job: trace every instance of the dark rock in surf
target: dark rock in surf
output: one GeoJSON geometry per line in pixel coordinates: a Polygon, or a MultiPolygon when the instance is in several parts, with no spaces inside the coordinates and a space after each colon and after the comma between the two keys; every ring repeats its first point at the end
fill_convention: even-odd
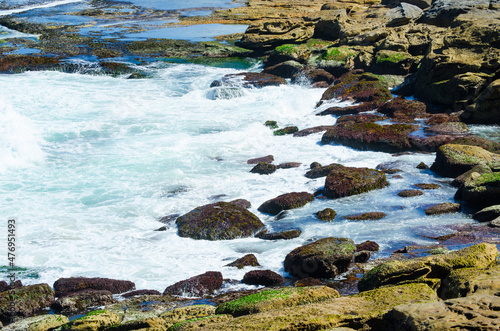
{"type": "Polygon", "coordinates": [[[281,211],[286,210],[292,209],[299,208],[314,200],[314,196],[307,192],[294,192],[290,193],[284,194],[263,203],[258,209],[261,212],[273,215],[278,215],[281,211]]]}
{"type": "Polygon", "coordinates": [[[206,273],[192,277],[186,280],[181,281],[167,287],[163,293],[163,295],[189,296],[194,297],[202,297],[206,295],[212,294],[216,291],[222,287],[223,281],[222,273],[213,271],[208,271],[206,273]]]}
{"type": "Polygon", "coordinates": [[[280,275],[270,270],[253,270],[245,274],[243,278],[242,283],[253,285],[273,286],[282,285],[284,282],[284,278],[280,275]]]}

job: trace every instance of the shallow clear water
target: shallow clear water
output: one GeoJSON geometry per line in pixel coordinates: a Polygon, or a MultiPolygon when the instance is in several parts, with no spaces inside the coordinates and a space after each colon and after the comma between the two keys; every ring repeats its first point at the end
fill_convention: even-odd
{"type": "Polygon", "coordinates": [[[267,120],[277,120],[280,126],[297,125],[301,129],[313,126],[335,124],[335,117],[315,117],[315,106],[324,90],[307,88],[296,85],[258,89],[242,89],[234,99],[210,100],[210,82],[226,74],[238,71],[187,64],[151,65],[152,79],[136,80],[54,72],[32,72],[16,75],[0,75],[0,152],[3,156],[0,165],[0,208],[3,219],[17,219],[17,265],[28,268],[31,277],[23,276],[24,283],[53,282],[60,277],[79,276],[120,278],[132,280],[141,288],[163,289],[174,282],[211,270],[221,270],[225,278],[241,279],[248,268],[240,270],[223,266],[246,253],[254,253],[265,268],[284,274],[282,263],[287,253],[310,240],[328,236],[348,237],[358,243],[368,239],[377,241],[382,247],[381,256],[408,243],[431,243],[417,234],[432,226],[473,222],[467,215],[458,214],[429,217],[424,215],[423,208],[435,203],[452,201],[454,189],[444,184],[440,190],[426,191],[423,196],[407,199],[396,196],[400,190],[412,188],[412,184],[442,180],[430,172],[416,169],[418,162],[433,163],[434,155],[413,155],[394,157],[387,153],[357,151],[341,146],[320,144],[321,132],[307,137],[275,136],[263,123],[267,120]],[[166,215],[186,213],[198,206],[220,200],[231,201],[240,197],[253,203],[251,210],[273,230],[300,228],[304,233],[294,240],[270,242],[253,238],[211,242],[178,237],[173,226],[162,232],[153,231],[163,225],[157,220],[166,215]],[[304,174],[314,160],[326,165],[335,162],[350,166],[375,167],[378,163],[398,161],[404,179],[389,179],[391,186],[362,195],[335,200],[317,200],[300,209],[289,211],[281,221],[258,212],[257,207],[268,199],[293,191],[313,192],[323,185],[324,179],[307,179],[304,174]],[[284,162],[301,162],[303,166],[293,169],[282,169],[269,176],[252,174],[246,159],[273,154],[277,164],[284,162]],[[340,216],[367,211],[385,211],[389,217],[378,221],[355,222],[343,220],[340,216]],[[337,210],[338,218],[329,224],[316,220],[314,213],[327,207],[337,210]]]}

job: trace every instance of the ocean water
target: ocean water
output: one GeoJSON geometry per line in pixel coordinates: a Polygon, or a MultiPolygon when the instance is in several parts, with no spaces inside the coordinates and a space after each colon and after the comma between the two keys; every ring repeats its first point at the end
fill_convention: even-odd
{"type": "Polygon", "coordinates": [[[420,162],[433,163],[434,155],[411,155],[396,157],[386,153],[357,151],[343,146],[320,144],[321,132],[307,137],[275,136],[263,123],[267,120],[277,120],[280,126],[297,125],[302,128],[335,123],[335,118],[315,116],[315,106],[324,90],[295,85],[257,89],[240,89],[235,98],[211,100],[210,83],[223,75],[239,71],[188,64],[156,64],[149,66],[154,78],[139,80],[54,72],[29,72],[22,74],[0,76],[0,152],[3,156],[0,165],[0,206],[3,219],[17,219],[17,265],[27,269],[19,274],[24,283],[53,282],[60,277],[81,276],[127,279],[136,282],[138,288],[163,289],[174,282],[211,270],[220,270],[226,278],[240,279],[248,269],[239,270],[223,266],[247,253],[254,253],[263,267],[285,275],[282,263],[287,253],[311,240],[327,236],[348,237],[359,243],[365,240],[376,240],[382,247],[381,256],[408,243],[433,243],[419,235],[430,227],[472,222],[467,215],[459,214],[429,217],[424,215],[423,208],[438,202],[452,201],[454,189],[444,184],[440,190],[426,191],[423,196],[407,199],[397,197],[397,192],[422,182],[438,182],[442,179],[414,167],[420,162]],[[251,210],[272,230],[299,228],[304,232],[299,238],[285,241],[268,241],[252,238],[223,241],[200,241],[178,237],[173,224],[164,232],[153,231],[164,224],[157,221],[163,216],[186,213],[198,206],[221,200],[228,201],[242,198],[252,202],[251,210]],[[381,162],[399,162],[398,167],[404,170],[403,179],[389,179],[391,186],[365,194],[336,200],[317,200],[300,209],[289,211],[283,219],[277,220],[256,210],[261,203],[280,194],[296,191],[313,192],[323,186],[324,179],[307,179],[304,174],[314,160],[326,165],[335,162],[350,166],[374,167],[381,162]],[[300,168],[279,170],[271,176],[252,174],[246,159],[273,154],[277,162],[302,162],[300,168]],[[355,222],[344,220],[340,216],[367,211],[385,211],[389,217],[378,221],[355,222]],[[336,221],[326,223],[316,220],[314,213],[327,207],[333,208],[338,214],[336,221]]]}

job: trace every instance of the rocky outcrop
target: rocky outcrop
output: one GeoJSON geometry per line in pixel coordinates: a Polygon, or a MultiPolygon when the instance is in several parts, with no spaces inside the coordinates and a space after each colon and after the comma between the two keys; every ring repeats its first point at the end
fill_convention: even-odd
{"type": "Polygon", "coordinates": [[[338,167],[337,169],[330,171],[326,179],[323,191],[323,195],[328,198],[335,199],[367,192],[378,188],[382,188],[388,185],[385,175],[383,172],[374,169],[349,167],[338,167]]]}
{"type": "Polygon", "coordinates": [[[463,115],[463,119],[468,122],[475,123],[481,123],[485,124],[500,123],[500,80],[498,79],[490,83],[485,90],[478,96],[473,105],[467,108],[463,115]]]}
{"type": "Polygon", "coordinates": [[[132,281],[110,279],[106,278],[96,278],[74,277],[69,278],[59,278],[54,284],[55,295],[58,297],[66,296],[72,293],[88,289],[97,290],[103,290],[111,292],[112,294],[116,294],[126,292],[135,289],[135,285],[132,281]]]}
{"type": "Polygon", "coordinates": [[[226,265],[227,266],[232,267],[236,267],[239,269],[241,269],[246,266],[260,266],[260,265],[257,259],[254,254],[248,254],[226,265]]]}
{"type": "Polygon", "coordinates": [[[448,144],[440,147],[436,154],[436,158],[431,168],[431,170],[444,177],[456,177],[470,170],[475,166],[481,164],[485,164],[491,167],[500,167],[500,155],[489,152],[479,147],[453,144],[448,144]]]}
{"type": "Polygon", "coordinates": [[[43,315],[35,316],[23,319],[17,322],[11,324],[1,329],[4,331],[16,331],[20,330],[35,331],[44,331],[53,330],[65,324],[69,323],[69,318],[63,315],[53,314],[48,315],[43,315]]]}
{"type": "Polygon", "coordinates": [[[273,215],[278,215],[281,211],[286,210],[292,209],[299,208],[314,200],[314,196],[307,192],[293,192],[291,193],[287,193],[267,201],[262,204],[258,209],[261,212],[273,215]]]}
{"type": "Polygon", "coordinates": [[[286,273],[287,271],[292,275],[302,278],[310,277],[319,278],[330,278],[336,276],[338,273],[345,272],[351,263],[355,250],[355,246],[352,240],[344,238],[336,238],[330,237],[321,239],[312,243],[296,248],[286,256],[284,264],[286,273]]]}
{"type": "Polygon", "coordinates": [[[414,122],[415,117],[427,117],[426,109],[426,105],[422,102],[414,100],[408,100],[403,97],[398,96],[378,108],[378,112],[379,112],[388,116],[399,122],[414,122]]]}
{"type": "Polygon", "coordinates": [[[68,295],[58,299],[52,307],[57,311],[62,311],[66,313],[75,313],[86,309],[91,307],[102,306],[108,305],[116,302],[111,292],[106,290],[97,290],[87,289],[81,291],[72,293],[68,295]]]}
{"type": "Polygon", "coordinates": [[[402,2],[399,6],[390,10],[386,14],[386,18],[388,19],[387,26],[398,26],[405,25],[411,22],[418,20],[423,14],[423,12],[421,8],[417,6],[408,3],[402,2]]]}
{"type": "Polygon", "coordinates": [[[206,273],[192,277],[186,280],[180,281],[174,284],[167,287],[163,293],[163,295],[191,296],[198,297],[202,297],[206,295],[213,294],[216,290],[220,289],[223,283],[223,278],[221,272],[208,271],[206,273]]]}
{"type": "Polygon", "coordinates": [[[177,218],[176,223],[178,227],[178,234],[182,237],[187,237],[195,239],[216,240],[226,240],[244,237],[248,237],[254,234],[257,230],[261,229],[264,225],[255,215],[246,209],[231,203],[222,202],[201,206],[184,215],[177,218]]]}
{"type": "Polygon", "coordinates": [[[78,330],[97,331],[104,330],[120,323],[120,318],[114,313],[109,311],[103,310],[95,310],[82,317],[75,319],[69,323],[62,326],[62,330],[78,330]]]}
{"type": "Polygon", "coordinates": [[[446,254],[419,258],[403,261],[389,261],[378,266],[366,273],[358,283],[358,289],[361,291],[367,291],[381,286],[411,283],[425,283],[436,289],[441,283],[443,279],[447,278],[454,269],[469,268],[473,267],[478,268],[486,268],[495,264],[497,252],[496,246],[491,244],[479,244],[464,249],[446,254]]]}
{"type": "Polygon", "coordinates": [[[39,284],[35,285],[25,286],[8,290],[0,293],[0,321],[4,324],[13,322],[23,318],[31,316],[43,309],[51,306],[54,302],[54,291],[46,284],[39,284]]]}
{"type": "Polygon", "coordinates": [[[458,190],[455,196],[456,199],[460,199],[465,201],[473,207],[478,209],[483,208],[497,204],[500,199],[500,171],[492,173],[481,175],[465,183],[458,190]]]}
{"type": "Polygon", "coordinates": [[[177,308],[170,310],[159,315],[159,316],[167,325],[167,327],[174,325],[180,322],[193,319],[197,319],[204,318],[215,314],[215,307],[207,304],[203,304],[201,305],[196,305],[177,308]]]}
{"type": "Polygon", "coordinates": [[[252,285],[275,286],[282,285],[285,281],[282,276],[270,270],[253,270],[246,273],[242,279],[242,283],[252,285]]]}
{"type": "Polygon", "coordinates": [[[477,212],[473,215],[473,219],[474,219],[480,222],[488,222],[500,217],[500,205],[492,205],[477,212]]]}
{"type": "Polygon", "coordinates": [[[472,295],[484,294],[491,295],[497,295],[500,290],[500,266],[495,266],[487,269],[477,268],[466,268],[453,270],[448,277],[444,279],[439,290],[439,294],[441,298],[446,299],[464,297],[472,295]]]}

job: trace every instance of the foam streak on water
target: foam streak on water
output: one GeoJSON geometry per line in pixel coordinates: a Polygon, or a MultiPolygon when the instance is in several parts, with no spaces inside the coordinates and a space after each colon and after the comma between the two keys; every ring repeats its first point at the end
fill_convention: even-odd
{"type": "Polygon", "coordinates": [[[341,146],[319,144],[321,133],[301,138],[273,136],[272,131],[262,124],[267,120],[277,120],[280,126],[297,125],[302,128],[335,123],[335,118],[314,116],[316,103],[324,90],[293,86],[241,90],[234,99],[211,100],[207,97],[211,81],[236,70],[210,68],[193,65],[173,65],[155,70],[155,78],[138,80],[52,72],[34,72],[0,77],[2,126],[0,147],[7,157],[0,166],[0,208],[3,219],[14,217],[18,220],[17,233],[18,264],[38,273],[39,279],[23,279],[24,283],[53,282],[58,278],[73,276],[106,277],[132,280],[141,288],[163,289],[174,282],[211,270],[221,270],[226,278],[241,279],[246,270],[234,270],[223,266],[246,253],[255,253],[264,268],[283,273],[282,262],[288,252],[312,239],[327,236],[349,237],[358,242],[372,238],[388,249],[399,243],[428,242],[415,234],[414,228],[422,225],[470,222],[465,217],[453,215],[425,217],[422,207],[437,202],[452,201],[453,189],[445,187],[412,199],[398,198],[397,192],[419,182],[435,182],[438,178],[414,168],[421,160],[430,165],[434,157],[427,155],[393,157],[385,153],[357,151],[341,146]],[[163,225],[156,220],[166,215],[185,213],[198,206],[216,201],[215,197],[228,201],[241,198],[251,201],[253,212],[274,229],[301,228],[304,232],[300,238],[286,241],[268,242],[252,238],[213,242],[178,238],[174,226],[163,232],[152,231],[163,225]],[[379,163],[397,160],[405,171],[404,179],[393,179],[389,188],[339,200],[317,200],[303,208],[289,212],[283,220],[278,221],[255,210],[261,203],[280,194],[295,191],[314,191],[323,185],[324,179],[310,180],[303,176],[312,161],[324,164],[338,162],[351,166],[375,167],[379,163]],[[385,211],[390,216],[377,222],[350,222],[339,219],[328,224],[316,220],[314,213],[327,207],[335,209],[339,215],[370,211],[385,211]],[[277,163],[301,162],[303,166],[293,169],[282,169],[269,176],[250,174],[246,159],[273,154],[277,163]]]}
{"type": "Polygon", "coordinates": [[[24,6],[16,8],[4,10],[0,10],[0,17],[2,16],[6,16],[14,14],[21,13],[32,10],[37,9],[49,8],[64,5],[73,3],[77,2],[81,2],[84,0],[56,0],[58,1],[44,2],[39,2],[37,1],[33,4],[29,2],[28,1],[29,5],[24,6]]]}

